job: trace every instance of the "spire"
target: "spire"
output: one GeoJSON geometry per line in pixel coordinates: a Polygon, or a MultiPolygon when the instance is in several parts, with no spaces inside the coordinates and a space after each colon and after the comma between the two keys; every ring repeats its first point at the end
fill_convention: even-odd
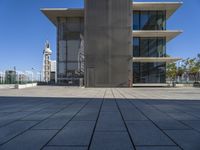
{"type": "Polygon", "coordinates": [[[48,40],[46,40],[45,47],[50,49],[50,44],[48,40]]]}
{"type": "Polygon", "coordinates": [[[49,44],[48,39],[45,43],[45,46],[44,53],[46,53],[51,55],[52,52],[50,48],[50,42],[49,44]]]}

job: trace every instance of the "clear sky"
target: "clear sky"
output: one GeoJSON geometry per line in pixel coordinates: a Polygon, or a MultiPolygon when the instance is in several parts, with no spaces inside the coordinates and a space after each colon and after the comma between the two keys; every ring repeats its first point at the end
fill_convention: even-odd
{"type": "MultiPolygon", "coordinates": [[[[44,46],[45,40],[49,40],[51,44],[51,48],[53,51],[52,59],[56,59],[56,29],[54,25],[40,12],[40,8],[51,7],[49,8],[57,7],[55,8],[61,7],[76,8],[83,7],[83,0],[0,0],[0,70],[11,69],[16,66],[17,70],[29,70],[34,67],[37,71],[41,70],[42,62],[42,53],[44,46]]],[[[200,0],[183,0],[184,4],[168,21],[167,24],[167,29],[180,29],[184,31],[184,33],[178,37],[174,39],[167,44],[167,51],[170,55],[184,58],[189,57],[193,57],[200,53],[200,0]]],[[[139,1],[151,1],[149,0],[136,0],[139,1]]],[[[167,1],[165,0],[158,0],[161,1],[167,1]]],[[[153,1],[158,1],[156,0],[150,0],[153,1]]]]}

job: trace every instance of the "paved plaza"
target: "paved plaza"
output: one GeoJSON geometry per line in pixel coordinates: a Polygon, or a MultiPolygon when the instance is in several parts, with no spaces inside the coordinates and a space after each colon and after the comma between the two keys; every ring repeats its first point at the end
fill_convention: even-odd
{"type": "Polygon", "coordinates": [[[0,150],[89,150],[178,150],[200,150],[200,88],[89,88],[67,87],[44,87],[46,86],[19,90],[13,89],[6,89],[0,90],[0,150]]]}

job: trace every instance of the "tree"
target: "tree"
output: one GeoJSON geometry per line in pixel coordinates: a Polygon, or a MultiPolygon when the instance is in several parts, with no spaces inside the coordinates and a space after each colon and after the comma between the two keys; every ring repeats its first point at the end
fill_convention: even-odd
{"type": "Polygon", "coordinates": [[[178,67],[177,70],[176,75],[178,78],[178,83],[180,78],[181,78],[185,71],[183,67],[178,67]]]}
{"type": "Polygon", "coordinates": [[[171,63],[167,64],[166,74],[167,78],[169,78],[171,82],[175,80],[176,79],[177,71],[176,63],[171,63]]]}
{"type": "Polygon", "coordinates": [[[198,80],[200,68],[200,54],[198,54],[197,58],[189,59],[187,59],[187,63],[186,63],[189,76],[195,80],[196,82],[198,80]]]}

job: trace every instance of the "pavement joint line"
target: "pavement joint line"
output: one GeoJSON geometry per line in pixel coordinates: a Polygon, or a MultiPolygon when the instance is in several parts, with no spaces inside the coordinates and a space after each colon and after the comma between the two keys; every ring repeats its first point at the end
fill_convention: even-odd
{"type": "Polygon", "coordinates": [[[46,144],[44,144],[40,150],[44,149],[44,147],[48,145],[51,140],[59,134],[57,133],[60,133],[67,125],[70,121],[72,121],[75,116],[88,104],[91,100],[88,100],[83,106],[82,105],[80,109],[79,107],[79,110],[70,118],[72,119],[70,119],[64,124],[62,128],[57,131],[59,132],[56,132],[54,136],[53,136],[48,140],[46,144]]]}
{"type": "Polygon", "coordinates": [[[177,147],[179,146],[173,145],[136,145],[136,147],[177,147]]]}
{"type": "MultiPolygon", "coordinates": [[[[1,128],[13,123],[13,122],[18,121],[23,121],[20,119],[22,119],[28,116],[34,114],[32,113],[40,112],[40,110],[34,112],[30,111],[30,114],[24,115],[26,116],[21,117],[18,119],[12,121],[8,123],[1,126],[0,127],[1,128]]],[[[23,111],[19,110],[21,111],[16,111],[19,112],[25,112],[23,111]]],[[[11,115],[17,112],[12,112],[14,113],[10,114],[11,115]]],[[[40,105],[42,104],[39,104],[36,106],[40,105]]],[[[33,121],[37,121],[39,120],[35,120],[33,121]]],[[[28,119],[28,121],[29,121],[29,120],[28,119]]],[[[31,121],[32,121],[32,120],[31,119],[31,121]]]]}
{"type": "Polygon", "coordinates": [[[165,135],[173,142],[174,142],[175,145],[176,143],[176,147],[177,145],[180,149],[185,150],[177,143],[167,134],[155,123],[152,121],[154,120],[152,120],[144,113],[142,112],[144,111],[142,111],[134,104],[129,100],[127,100],[125,96],[124,97],[124,93],[123,95],[119,90],[119,93],[131,104],[139,111],[150,121],[164,134],[165,135]]]}
{"type": "MultiPolygon", "coordinates": [[[[184,113],[188,115],[193,116],[195,119],[196,117],[198,122],[198,119],[200,122],[200,117],[193,114],[191,114],[185,111],[175,108],[173,109],[176,110],[180,112],[180,113],[184,113]]],[[[157,106],[152,105],[147,102],[144,102],[149,104],[147,105],[151,105],[150,106],[155,108],[161,112],[165,113],[166,114],[172,118],[174,117],[171,117],[168,113],[164,112],[159,108],[155,107],[157,106]]],[[[182,121],[188,121],[186,120],[179,120],[182,121]]],[[[190,120],[192,121],[196,121],[197,120],[190,120]]],[[[180,104],[178,101],[177,104],[180,104]]],[[[175,120],[180,121],[178,120],[174,118],[175,120]]],[[[175,103],[176,103],[176,102],[175,101],[175,103]]],[[[190,106],[190,108],[191,108],[191,107],[190,106]]]]}
{"type": "Polygon", "coordinates": [[[40,150],[44,149],[50,142],[50,141],[60,133],[67,125],[67,124],[71,122],[81,110],[83,110],[84,107],[95,98],[88,98],[88,101],[74,114],[72,118],[71,116],[71,120],[70,118],[61,129],[59,129],[57,133],[56,132],[54,136],[52,136],[52,138],[50,138],[48,142],[42,146],[42,148],[40,150]]]}
{"type": "Polygon", "coordinates": [[[106,132],[113,133],[111,132],[120,133],[126,133],[128,131],[124,130],[111,130],[113,131],[109,130],[95,130],[95,132],[102,133],[106,132]]]}
{"type": "MultiPolygon", "coordinates": [[[[162,110],[158,108],[153,105],[150,105],[149,103],[146,105],[149,105],[159,111],[165,114],[169,117],[184,125],[190,129],[163,129],[163,131],[168,130],[193,130],[199,133],[200,133],[200,131],[185,123],[182,121],[200,121],[200,120],[178,120],[172,117],[167,113],[163,112],[162,110]]],[[[182,111],[183,112],[187,114],[186,112],[182,111]]],[[[182,112],[179,110],[178,110],[178,111],[182,112]]],[[[193,117],[195,117],[194,115],[193,117]]],[[[176,108],[175,109],[176,111],[176,108]]]]}
{"type": "Polygon", "coordinates": [[[44,131],[50,131],[48,130],[58,131],[60,129],[29,129],[32,131],[36,131],[34,130],[41,131],[39,130],[44,131]]]}
{"type": "MultiPolygon", "coordinates": [[[[16,137],[21,135],[30,130],[34,127],[41,123],[43,121],[45,120],[39,121],[37,121],[39,122],[29,128],[20,133],[15,136],[11,138],[5,142],[1,144],[0,145],[1,146],[2,146],[8,143],[12,140],[16,138],[16,137]]],[[[71,105],[76,103],[74,102],[72,102],[64,108],[60,110],[57,112],[56,112],[45,119],[46,121],[48,119],[55,114],[69,107],[71,105]]],[[[19,121],[23,121],[21,120],[16,120],[19,121]]]]}
{"type": "Polygon", "coordinates": [[[47,147],[88,147],[88,145],[46,145],[48,146],[44,146],[47,147]]]}
{"type": "Polygon", "coordinates": [[[107,88],[104,92],[101,102],[101,104],[98,112],[97,119],[96,119],[92,134],[90,140],[89,144],[87,149],[89,150],[91,147],[95,132],[96,132],[96,128],[99,118],[103,104],[104,100],[105,102],[105,97],[107,90],[107,88]]]}
{"type": "MultiPolygon", "coordinates": [[[[200,133],[200,130],[198,130],[187,124],[181,121],[181,123],[189,127],[190,129],[191,127],[191,130],[195,131],[199,133],[200,133]]],[[[189,121],[191,121],[190,119],[189,121]]],[[[200,121],[199,119],[198,121],[200,121]]],[[[196,120],[195,119],[195,121],[196,121],[196,120]]],[[[189,129],[188,128],[188,130],[189,130],[189,129]]]]}
{"type": "MultiPolygon", "coordinates": [[[[117,106],[117,107],[122,119],[126,129],[126,131],[128,135],[132,145],[135,150],[136,150],[136,147],[130,133],[127,125],[122,113],[118,103],[114,95],[113,90],[111,90],[113,96],[115,100],[115,102],[117,106]]],[[[117,92],[120,94],[118,90],[117,92]]]]}

